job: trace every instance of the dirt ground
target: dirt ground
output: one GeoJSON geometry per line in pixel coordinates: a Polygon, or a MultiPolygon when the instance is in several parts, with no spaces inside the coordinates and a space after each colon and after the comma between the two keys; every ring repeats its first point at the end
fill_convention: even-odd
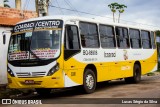
{"type": "MultiPolygon", "coordinates": [[[[111,81],[108,83],[98,83],[97,88],[95,92],[91,94],[83,94],[79,92],[78,92],[76,88],[71,88],[63,90],[59,90],[53,91],[53,93],[46,97],[43,96],[43,97],[36,94],[26,95],[28,96],[22,96],[21,98],[26,100],[31,99],[43,100],[42,101],[43,105],[38,105],[37,107],[58,107],[56,106],[65,107],[73,107],[75,106],[92,107],[100,106],[105,107],[119,107],[123,106],[128,107],[136,106],[141,107],[160,107],[160,73],[156,72],[155,75],[151,76],[142,76],[142,79],[140,83],[138,84],[127,84],[123,81],[125,80],[117,80],[111,81]],[[134,97],[134,100],[139,100],[139,98],[146,98],[152,100],[156,100],[159,104],[114,104],[114,100],[115,102],[115,103],[120,101],[120,99],[131,100],[133,100],[134,97]],[[107,100],[113,100],[113,103],[108,102],[107,100]],[[85,104],[87,103],[87,99],[88,100],[90,104],[85,104]],[[104,103],[105,99],[108,104],[106,104],[104,103]],[[91,98],[94,98],[94,100],[90,101],[91,98]],[[74,100],[78,101],[74,104],[74,100]],[[68,104],[64,104],[62,103],[66,103],[66,100],[68,104]],[[104,101],[98,100],[100,99],[104,100],[104,101]],[[83,104],[84,105],[79,105],[79,104],[83,104]],[[79,101],[75,100],[78,99],[79,101]],[[156,98],[158,99],[153,99],[156,98]],[[95,104],[98,103],[100,104],[95,104]],[[101,103],[102,101],[102,105],[101,103]]],[[[0,105],[0,107],[7,107],[9,106],[14,107],[18,107],[18,105],[0,105]]],[[[25,107],[30,107],[34,105],[32,105],[22,105],[25,107]]],[[[36,107],[37,106],[35,104],[34,107],[36,107]]],[[[125,103],[122,101],[121,101],[121,102],[125,103]]],[[[157,103],[156,102],[152,102],[155,103],[157,103]]]]}

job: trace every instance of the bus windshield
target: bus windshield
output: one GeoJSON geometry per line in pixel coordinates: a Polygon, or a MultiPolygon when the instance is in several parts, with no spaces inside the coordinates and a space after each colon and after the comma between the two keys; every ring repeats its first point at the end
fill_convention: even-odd
{"type": "Polygon", "coordinates": [[[12,36],[10,41],[9,48],[9,60],[14,60],[29,59],[29,53],[31,53],[30,59],[35,59],[35,56],[35,55],[40,58],[41,59],[43,59],[54,58],[58,56],[58,51],[60,48],[60,44],[61,30],[49,30],[47,31],[40,31],[28,32],[15,35],[12,36]],[[21,51],[20,46],[21,48],[21,42],[23,42],[23,40],[28,40],[29,42],[26,47],[29,47],[29,50],[33,52],[32,53],[27,50],[25,50],[21,51]],[[36,54],[34,55],[32,54],[36,54]],[[57,53],[57,56],[56,54],[57,53]]]}
{"type": "Polygon", "coordinates": [[[58,57],[60,53],[60,40],[62,33],[62,29],[60,28],[51,28],[49,29],[35,29],[31,31],[30,30],[25,32],[21,32],[15,33],[12,34],[9,46],[8,60],[11,61],[18,60],[22,60],[33,59],[31,60],[39,59],[44,60],[48,59],[52,59],[58,57]]]}

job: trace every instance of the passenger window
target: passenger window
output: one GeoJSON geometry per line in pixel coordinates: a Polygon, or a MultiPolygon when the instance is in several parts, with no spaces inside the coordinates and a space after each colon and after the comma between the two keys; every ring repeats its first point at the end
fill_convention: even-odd
{"type": "Polygon", "coordinates": [[[140,31],[135,29],[130,29],[129,32],[131,45],[132,48],[137,48],[135,49],[141,48],[141,44],[140,31]]]}
{"type": "Polygon", "coordinates": [[[150,36],[150,32],[146,31],[141,31],[142,45],[144,49],[150,49],[151,47],[151,41],[150,36]]]}
{"type": "Polygon", "coordinates": [[[75,50],[80,49],[79,41],[78,32],[78,28],[75,26],[71,25],[67,25],[66,27],[65,34],[65,44],[64,42],[65,46],[65,49],[74,49],[75,50]]]}
{"type": "Polygon", "coordinates": [[[120,27],[116,27],[116,34],[117,40],[117,44],[119,48],[129,48],[130,47],[129,43],[129,39],[128,32],[127,28],[120,27]]]}
{"type": "Polygon", "coordinates": [[[113,26],[101,25],[99,26],[100,36],[101,44],[102,48],[112,48],[116,47],[115,36],[114,34],[114,30],[113,26]]]}
{"type": "Polygon", "coordinates": [[[99,41],[98,34],[97,25],[92,23],[90,23],[80,22],[80,29],[81,43],[83,47],[88,48],[98,48],[99,46],[99,41]]]}
{"type": "Polygon", "coordinates": [[[154,32],[151,32],[151,43],[154,50],[156,47],[155,39],[154,32]]]}

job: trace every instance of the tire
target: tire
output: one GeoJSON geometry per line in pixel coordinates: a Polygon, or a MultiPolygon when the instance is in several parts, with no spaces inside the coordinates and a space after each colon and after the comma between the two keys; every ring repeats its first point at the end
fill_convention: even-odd
{"type": "Polygon", "coordinates": [[[85,93],[89,94],[94,92],[96,88],[96,77],[94,72],[90,69],[86,69],[84,73],[83,82],[83,89],[84,93],[85,93]]]}
{"type": "Polygon", "coordinates": [[[124,78],[126,79],[124,80],[128,83],[139,83],[141,80],[141,69],[139,65],[137,64],[135,64],[133,70],[133,77],[124,78]]]}
{"type": "Polygon", "coordinates": [[[51,89],[49,88],[37,88],[35,89],[38,94],[42,96],[45,96],[50,94],[51,93],[51,89]]]}

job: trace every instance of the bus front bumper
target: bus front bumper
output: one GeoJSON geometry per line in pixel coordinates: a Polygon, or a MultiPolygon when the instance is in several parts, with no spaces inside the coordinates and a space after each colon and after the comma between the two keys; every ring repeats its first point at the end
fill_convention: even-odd
{"type": "Polygon", "coordinates": [[[8,75],[8,84],[9,88],[63,88],[64,86],[64,79],[62,77],[58,76],[47,76],[43,77],[31,78],[25,78],[9,77],[8,75]]]}

